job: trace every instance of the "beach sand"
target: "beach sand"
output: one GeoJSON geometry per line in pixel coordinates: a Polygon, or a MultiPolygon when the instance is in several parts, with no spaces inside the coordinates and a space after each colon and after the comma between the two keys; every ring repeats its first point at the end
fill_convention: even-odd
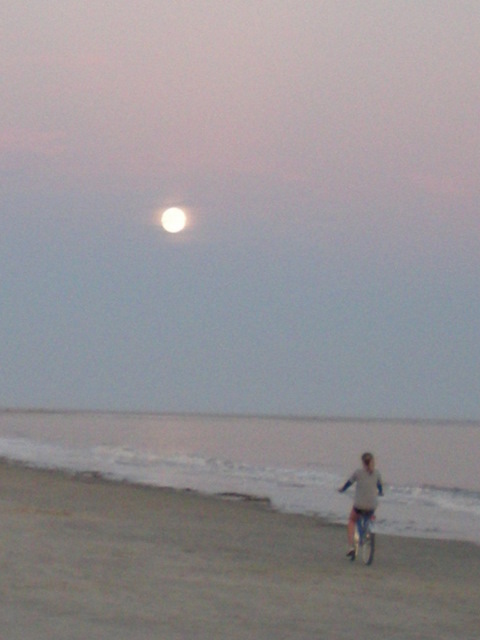
{"type": "Polygon", "coordinates": [[[376,559],[371,568],[345,560],[345,527],[331,526],[315,518],[277,513],[261,502],[207,497],[192,492],[152,488],[105,481],[100,478],[29,469],[3,462],[0,466],[1,569],[0,574],[0,640],[112,639],[119,640],[236,640],[389,639],[408,640],[477,639],[480,632],[480,546],[466,543],[412,539],[377,535],[376,559]]]}

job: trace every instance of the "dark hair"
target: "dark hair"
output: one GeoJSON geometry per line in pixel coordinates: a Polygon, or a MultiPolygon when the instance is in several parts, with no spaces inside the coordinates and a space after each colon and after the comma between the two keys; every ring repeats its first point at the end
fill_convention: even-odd
{"type": "Polygon", "coordinates": [[[374,457],[373,454],[372,454],[368,452],[364,452],[361,457],[362,461],[364,464],[368,464],[372,461],[374,457]]]}

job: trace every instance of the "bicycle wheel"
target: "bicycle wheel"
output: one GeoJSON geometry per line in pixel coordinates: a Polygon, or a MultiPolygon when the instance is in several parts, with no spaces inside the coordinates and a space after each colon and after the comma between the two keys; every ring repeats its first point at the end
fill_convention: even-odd
{"type": "Polygon", "coordinates": [[[372,531],[368,531],[365,536],[361,548],[362,559],[365,565],[371,565],[373,561],[374,556],[375,544],[375,535],[372,531]]]}

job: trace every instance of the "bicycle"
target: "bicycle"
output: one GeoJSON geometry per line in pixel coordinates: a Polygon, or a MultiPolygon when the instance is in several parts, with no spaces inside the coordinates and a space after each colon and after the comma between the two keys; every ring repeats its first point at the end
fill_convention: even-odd
{"type": "Polygon", "coordinates": [[[354,549],[355,553],[350,557],[353,562],[356,558],[360,557],[365,565],[371,565],[373,561],[375,548],[375,534],[373,530],[373,523],[375,519],[374,511],[359,511],[359,517],[355,525],[354,542],[354,549]]]}

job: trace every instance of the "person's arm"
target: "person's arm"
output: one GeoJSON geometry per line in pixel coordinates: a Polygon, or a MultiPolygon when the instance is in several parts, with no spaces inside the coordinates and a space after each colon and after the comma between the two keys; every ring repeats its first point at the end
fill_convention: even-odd
{"type": "Polygon", "coordinates": [[[380,474],[378,474],[377,483],[378,494],[379,496],[383,496],[384,495],[383,490],[382,478],[381,478],[380,474]]]}
{"type": "Polygon", "coordinates": [[[341,493],[345,492],[349,487],[353,484],[351,480],[347,480],[346,482],[338,491],[341,493]]]}
{"type": "Polygon", "coordinates": [[[339,490],[340,494],[344,492],[357,481],[357,472],[356,470],[339,490]]]}

